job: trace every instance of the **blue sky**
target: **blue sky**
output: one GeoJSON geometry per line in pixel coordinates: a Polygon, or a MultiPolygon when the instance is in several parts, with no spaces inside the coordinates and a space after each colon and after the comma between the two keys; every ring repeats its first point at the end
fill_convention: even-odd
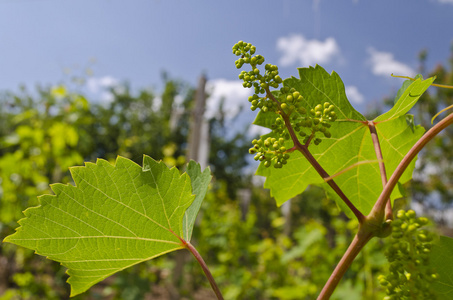
{"type": "Polygon", "coordinates": [[[16,90],[21,83],[30,88],[37,84],[51,85],[69,81],[70,76],[83,74],[84,68],[89,67],[94,71],[88,79],[87,90],[95,97],[105,97],[101,88],[123,81],[129,81],[133,88],[160,87],[162,71],[167,71],[171,77],[181,79],[195,85],[200,74],[205,73],[210,81],[209,87],[213,96],[210,106],[214,106],[223,94],[233,110],[245,102],[249,91],[241,88],[231,51],[232,45],[239,40],[253,43],[269,63],[279,64],[282,77],[297,75],[297,67],[319,64],[329,72],[335,70],[344,81],[349,99],[361,112],[365,112],[370,103],[379,101],[396,91],[402,81],[389,77],[392,72],[404,75],[414,75],[418,68],[417,55],[423,49],[428,50],[427,70],[439,63],[447,64],[453,39],[453,0],[399,0],[367,1],[361,0],[327,1],[265,0],[249,1],[97,0],[0,0],[0,91],[16,90]]]}

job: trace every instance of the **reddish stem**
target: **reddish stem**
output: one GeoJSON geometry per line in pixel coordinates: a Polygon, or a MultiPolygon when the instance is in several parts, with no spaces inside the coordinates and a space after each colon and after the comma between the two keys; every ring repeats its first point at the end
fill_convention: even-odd
{"type": "Polygon", "coordinates": [[[268,88],[266,88],[267,96],[279,105],[280,110],[280,114],[283,119],[296,149],[300,151],[318,173],[327,183],[339,196],[354,214],[358,220],[361,225],[364,221],[365,217],[354,205],[342,191],[336,183],[325,170],[318,162],[313,156],[308,149],[309,141],[310,143],[311,137],[306,145],[301,144],[292,126],[288,115],[282,110],[278,101],[272,94],[268,88]]]}
{"type": "MultiPolygon", "coordinates": [[[[387,183],[387,179],[385,166],[379,140],[374,122],[369,120],[368,124],[375,151],[376,156],[379,162],[379,165],[381,177],[383,188],[385,187],[387,183]]],[[[391,203],[390,199],[388,199],[387,202],[385,209],[385,218],[386,220],[391,219],[393,219],[393,215],[391,203]]]]}
{"type": "Polygon", "coordinates": [[[366,233],[368,234],[360,235],[361,232],[359,228],[359,233],[356,234],[353,240],[346,251],[325,285],[322,290],[317,299],[318,300],[326,300],[330,298],[336,288],[338,284],[353,261],[363,248],[373,236],[371,232],[366,233]]]}
{"type": "Polygon", "coordinates": [[[211,287],[216,295],[218,300],[224,300],[224,299],[209,269],[201,256],[195,248],[189,242],[179,239],[184,242],[183,243],[185,247],[189,250],[198,262],[202,268],[207,278],[210,283],[211,287]]]}

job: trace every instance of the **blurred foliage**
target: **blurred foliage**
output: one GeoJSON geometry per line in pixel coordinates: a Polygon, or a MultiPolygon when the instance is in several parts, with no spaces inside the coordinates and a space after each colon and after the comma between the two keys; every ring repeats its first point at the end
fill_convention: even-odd
{"type": "MultiPolygon", "coordinates": [[[[201,222],[194,236],[199,237],[197,247],[212,267],[213,275],[220,285],[226,299],[314,299],[338,262],[350,242],[357,227],[357,222],[346,218],[325,196],[321,189],[311,188],[299,197],[292,199],[292,218],[285,217],[281,210],[277,209],[268,192],[258,188],[253,189],[251,205],[245,219],[241,211],[240,202],[229,199],[225,186],[220,185],[210,193],[203,204],[201,222]],[[287,226],[291,227],[290,234],[284,233],[287,226]]],[[[332,299],[380,299],[384,296],[374,277],[386,264],[385,256],[381,252],[381,241],[375,239],[358,258],[360,262],[352,266],[332,299]],[[348,295],[346,298],[340,295],[348,295]]]]}
{"type": "MultiPolygon", "coordinates": [[[[448,215],[442,215],[442,211],[451,210],[453,202],[453,153],[453,127],[449,126],[438,135],[431,142],[426,145],[419,155],[414,172],[413,178],[408,187],[409,197],[413,204],[417,204],[417,209],[423,209],[424,214],[427,214],[434,218],[438,224],[451,226],[452,222],[448,220],[448,215]]],[[[453,89],[434,87],[428,88],[428,92],[423,94],[410,112],[414,116],[413,123],[422,125],[427,130],[433,126],[431,123],[432,117],[445,108],[453,105],[453,89]]],[[[438,63],[432,70],[428,71],[425,64],[430,52],[423,50],[418,54],[419,64],[418,72],[425,78],[436,76],[435,84],[448,85],[453,87],[453,41],[452,43],[450,57],[446,63],[438,63]]],[[[384,106],[393,107],[394,97],[388,97],[379,104],[369,109],[367,118],[371,119],[380,114],[385,110],[384,106]]],[[[451,109],[444,112],[434,120],[434,124],[438,122],[447,115],[453,111],[451,109]]],[[[453,231],[448,228],[443,228],[442,233],[449,236],[453,236],[453,231]]],[[[405,208],[409,203],[401,203],[401,208],[405,208]]]]}
{"type": "MultiPolygon", "coordinates": [[[[49,184],[57,182],[71,183],[68,167],[101,157],[112,161],[119,155],[125,156],[141,164],[143,153],[162,160],[168,165],[179,167],[184,165],[195,88],[164,76],[164,87],[161,93],[144,89],[133,93],[126,83],[111,89],[112,100],[104,102],[90,100],[62,85],[38,88],[34,93],[23,89],[17,93],[4,93],[0,95],[0,228],[1,238],[13,232],[25,208],[39,204],[35,196],[50,192],[49,184]]],[[[266,191],[253,185],[250,176],[244,174],[243,169],[248,163],[248,150],[251,139],[245,131],[232,134],[220,108],[220,113],[210,121],[210,146],[209,163],[215,179],[201,209],[194,231],[193,242],[211,269],[226,299],[312,299],[316,297],[351,240],[357,224],[345,217],[320,189],[312,188],[292,200],[289,214],[284,213],[266,191]]],[[[0,245],[0,300],[13,299],[68,299],[69,291],[64,268],[27,250],[6,243],[0,245]]],[[[107,279],[76,299],[170,299],[171,279],[174,262],[172,254],[133,267],[107,279]]],[[[385,269],[386,260],[382,252],[382,241],[376,238],[364,249],[341,282],[332,299],[382,299],[384,294],[375,277],[385,269]]],[[[452,177],[452,129],[448,129],[423,156],[420,172],[433,165],[443,171],[416,181],[412,192],[416,200],[438,189],[445,201],[451,200],[451,183],[445,182],[444,175],[452,177]]],[[[190,257],[184,267],[181,295],[185,299],[211,299],[208,282],[196,261],[190,257]],[[208,292],[202,297],[200,291],[208,292]]],[[[428,122],[431,116],[444,107],[452,104],[452,90],[438,90],[421,99],[422,107],[415,117],[428,122]]],[[[453,57],[449,68],[437,67],[434,75],[438,76],[438,83],[453,84],[453,57]]]]}
{"type": "MultiPolygon", "coordinates": [[[[411,188],[411,195],[414,200],[428,208],[433,208],[438,209],[450,207],[453,199],[453,159],[453,127],[448,127],[431,142],[424,149],[419,159],[417,168],[411,188]]],[[[420,123],[426,128],[431,128],[431,118],[438,112],[446,107],[453,105],[453,89],[432,87],[430,92],[423,95],[418,102],[414,115],[415,120],[420,123]]],[[[435,83],[440,84],[453,86],[453,44],[452,42],[451,54],[450,58],[446,66],[439,64],[432,70],[426,73],[425,61],[429,53],[426,51],[422,51],[419,56],[420,62],[420,71],[425,77],[430,76],[437,76],[435,83]]],[[[447,114],[451,113],[450,109],[436,118],[433,122],[438,122],[447,114]]]]}

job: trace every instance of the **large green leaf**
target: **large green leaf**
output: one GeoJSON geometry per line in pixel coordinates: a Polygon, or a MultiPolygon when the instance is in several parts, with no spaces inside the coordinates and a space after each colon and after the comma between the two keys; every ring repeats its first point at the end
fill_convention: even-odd
{"type": "MultiPolygon", "coordinates": [[[[378,164],[367,121],[360,113],[355,110],[346,98],[344,86],[340,78],[335,72],[329,74],[319,66],[307,68],[299,69],[300,80],[293,77],[284,81],[284,85],[294,88],[303,95],[306,106],[312,108],[320,103],[329,102],[334,105],[339,119],[330,127],[332,138],[327,139],[320,137],[323,141],[318,145],[311,144],[308,149],[321,165],[331,176],[355,164],[355,167],[334,179],[339,186],[352,202],[362,213],[367,214],[371,209],[382,190],[382,183],[378,164]]],[[[397,101],[398,108],[393,110],[391,117],[385,116],[375,123],[386,168],[387,178],[393,173],[400,161],[418,139],[422,136],[424,129],[407,121],[406,114],[406,108],[414,104],[414,93],[422,94],[433,81],[430,79],[422,82],[418,81],[409,86],[401,99],[397,101]]],[[[267,177],[264,187],[269,188],[278,205],[303,192],[310,184],[323,186],[332,198],[351,216],[350,211],[324,181],[303,156],[296,151],[282,169],[268,168],[261,164],[256,174],[267,177]]],[[[265,113],[259,112],[254,124],[269,128],[275,118],[275,113],[265,113]]],[[[407,182],[411,177],[415,162],[413,162],[400,179],[400,184],[407,182]]],[[[392,199],[400,196],[399,190],[395,190],[392,194],[392,199]]],[[[287,148],[292,148],[292,143],[288,142],[287,148]]]]}
{"type": "Polygon", "coordinates": [[[453,239],[445,236],[441,236],[438,244],[435,244],[430,255],[430,266],[432,266],[440,276],[439,280],[434,281],[432,288],[437,292],[440,300],[444,300],[453,299],[453,239]]]}
{"type": "Polygon", "coordinates": [[[24,211],[26,218],[19,221],[20,226],[15,233],[7,237],[5,241],[33,249],[36,253],[62,263],[68,270],[70,277],[68,281],[71,285],[71,296],[84,292],[94,284],[119,271],[136,264],[184,247],[182,241],[183,236],[190,238],[193,225],[201,200],[197,197],[197,203],[187,214],[185,223],[182,218],[193,202],[191,179],[203,186],[195,191],[204,194],[210,178],[209,171],[202,172],[197,164],[191,163],[187,171],[192,175],[185,174],[181,175],[176,168],[169,169],[162,163],[145,156],[143,162],[143,168],[126,158],[118,157],[115,166],[100,158],[96,164],[88,163],[83,167],[72,167],[71,172],[76,186],[57,184],[50,186],[56,195],[44,195],[39,197],[41,205],[24,211]]]}

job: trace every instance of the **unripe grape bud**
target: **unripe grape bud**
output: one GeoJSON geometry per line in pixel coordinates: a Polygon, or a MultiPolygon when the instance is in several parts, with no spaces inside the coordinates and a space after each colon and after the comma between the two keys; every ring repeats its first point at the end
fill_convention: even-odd
{"type": "Polygon", "coordinates": [[[415,218],[416,214],[414,210],[408,210],[406,213],[406,217],[410,219],[415,218]]]}
{"type": "Polygon", "coordinates": [[[421,225],[425,225],[429,223],[429,220],[427,218],[423,217],[419,217],[417,220],[417,224],[418,223],[421,225]]]}
{"type": "Polygon", "coordinates": [[[400,219],[405,219],[406,215],[405,216],[405,211],[403,210],[399,210],[397,213],[397,218],[400,219]]]}

